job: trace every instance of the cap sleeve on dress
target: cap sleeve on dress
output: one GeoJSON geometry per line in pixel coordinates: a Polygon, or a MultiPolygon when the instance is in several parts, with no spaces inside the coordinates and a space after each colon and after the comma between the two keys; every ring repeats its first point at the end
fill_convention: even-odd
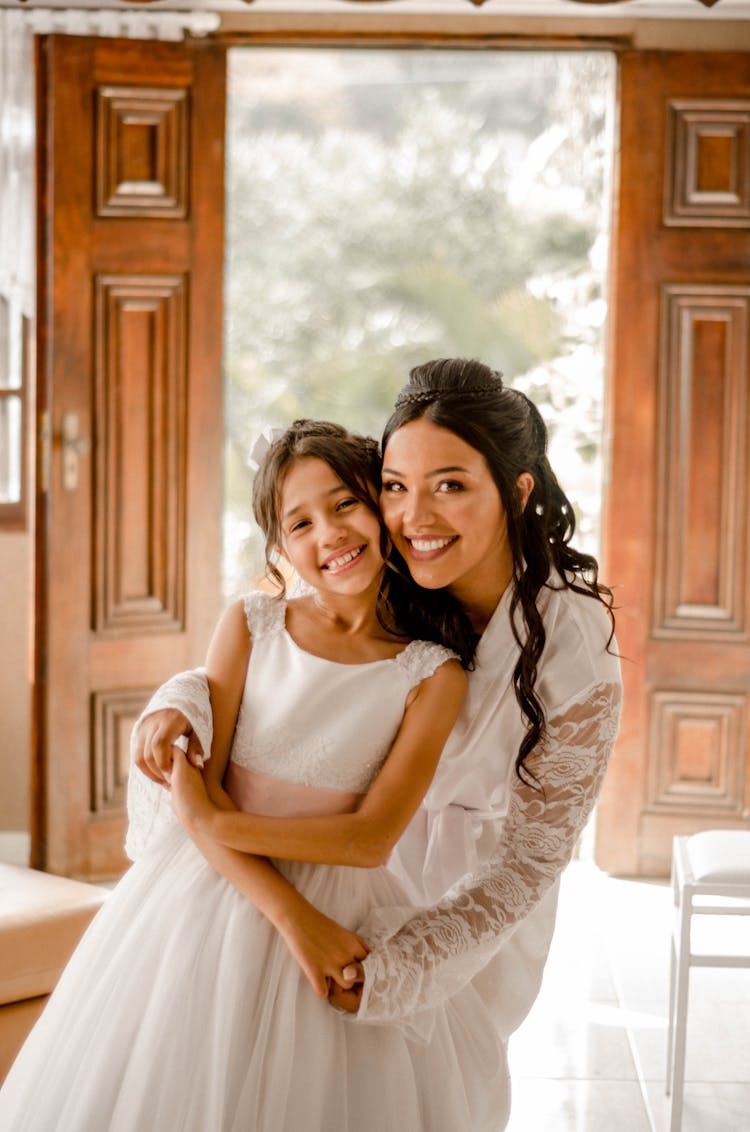
{"type": "Polygon", "coordinates": [[[417,640],[412,642],[395,658],[395,662],[407,679],[410,690],[429,677],[433,675],[438,668],[449,660],[458,660],[457,654],[448,648],[433,642],[417,640]]]}
{"type": "Polygon", "coordinates": [[[282,631],[285,625],[286,601],[282,598],[260,591],[253,591],[244,596],[243,601],[248,628],[253,640],[258,641],[265,636],[282,631]]]}

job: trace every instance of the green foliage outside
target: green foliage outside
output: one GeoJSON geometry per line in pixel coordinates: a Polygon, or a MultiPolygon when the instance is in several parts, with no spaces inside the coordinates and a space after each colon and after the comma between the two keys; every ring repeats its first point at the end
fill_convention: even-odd
{"type": "Polygon", "coordinates": [[[252,475],[247,456],[254,437],[265,425],[283,426],[299,415],[330,418],[378,436],[410,367],[435,356],[479,356],[536,399],[553,434],[553,463],[579,510],[583,543],[595,546],[599,501],[602,362],[613,64],[607,53],[236,49],[230,53],[229,85],[226,322],[225,591],[240,592],[261,569],[262,555],[250,521],[252,475]]]}

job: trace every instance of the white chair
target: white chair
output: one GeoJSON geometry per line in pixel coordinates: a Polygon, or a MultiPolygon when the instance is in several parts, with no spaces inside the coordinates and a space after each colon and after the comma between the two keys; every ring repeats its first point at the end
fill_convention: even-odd
{"type": "Polygon", "coordinates": [[[750,968],[750,948],[743,954],[708,954],[692,950],[692,917],[698,915],[723,916],[750,915],[750,830],[703,831],[690,837],[674,837],[671,880],[675,910],[671,943],[666,1091],[671,1097],[670,1132],[679,1132],[682,1120],[686,1043],[689,973],[691,967],[750,968]]]}

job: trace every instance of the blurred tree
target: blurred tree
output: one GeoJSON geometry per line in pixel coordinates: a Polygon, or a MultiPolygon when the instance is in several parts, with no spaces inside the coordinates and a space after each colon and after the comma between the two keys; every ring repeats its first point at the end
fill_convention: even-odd
{"type": "Polygon", "coordinates": [[[227,407],[226,512],[229,593],[243,588],[262,561],[248,518],[252,476],[246,457],[254,435],[267,424],[282,425],[299,416],[328,417],[377,436],[410,367],[434,356],[473,355],[502,370],[537,401],[584,484],[586,533],[595,536],[602,371],[601,339],[610,149],[608,126],[613,67],[605,53],[312,50],[240,49],[231,51],[229,77],[226,350],[227,407]]]}

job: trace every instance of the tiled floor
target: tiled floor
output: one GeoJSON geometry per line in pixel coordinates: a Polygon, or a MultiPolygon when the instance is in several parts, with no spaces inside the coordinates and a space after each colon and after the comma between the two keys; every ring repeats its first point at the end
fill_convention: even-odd
{"type": "MultiPolygon", "coordinates": [[[[671,895],[667,885],[607,878],[589,863],[575,862],[564,876],[558,924],[542,991],[529,1017],[512,1041],[510,1052],[514,1099],[508,1132],[668,1132],[669,1106],[664,1087],[671,895]]],[[[683,1132],[742,1132],[750,1129],[750,970],[703,969],[691,971],[683,1132]]],[[[750,931],[749,919],[731,921],[732,930],[750,931]]],[[[723,932],[730,922],[726,917],[717,923],[723,932]]]]}

